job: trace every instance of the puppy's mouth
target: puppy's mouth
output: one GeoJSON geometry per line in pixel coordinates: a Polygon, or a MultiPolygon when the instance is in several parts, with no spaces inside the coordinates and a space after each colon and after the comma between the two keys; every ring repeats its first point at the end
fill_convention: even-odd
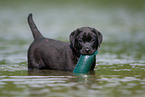
{"type": "Polygon", "coordinates": [[[83,55],[93,55],[95,53],[80,53],[83,55]]]}
{"type": "Polygon", "coordinates": [[[83,55],[90,55],[94,54],[96,50],[88,49],[90,48],[86,48],[81,50],[80,49],[80,53],[83,55]]]}

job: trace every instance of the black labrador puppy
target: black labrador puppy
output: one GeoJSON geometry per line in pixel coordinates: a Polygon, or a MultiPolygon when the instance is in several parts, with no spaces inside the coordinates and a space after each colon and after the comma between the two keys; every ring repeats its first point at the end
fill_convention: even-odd
{"type": "MultiPolygon", "coordinates": [[[[29,14],[28,18],[28,22],[30,27],[33,34],[34,40],[32,44],[30,46],[28,52],[28,68],[29,70],[34,69],[45,69],[58,70],[69,71],[73,71],[73,70],[75,67],[79,58],[80,54],[85,54],[89,55],[95,53],[95,52],[100,46],[100,45],[102,41],[102,34],[94,28],[86,27],[79,28],[74,31],[70,34],[70,43],[68,43],[60,41],[47,38],[43,37],[37,28],[32,18],[32,14],[29,14]]],[[[94,59],[94,64],[92,65],[91,70],[93,70],[95,66],[95,61],[94,59]]]]}

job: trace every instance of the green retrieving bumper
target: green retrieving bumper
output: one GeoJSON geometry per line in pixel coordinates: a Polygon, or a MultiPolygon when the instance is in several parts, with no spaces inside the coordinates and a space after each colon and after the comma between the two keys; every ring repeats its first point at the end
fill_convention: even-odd
{"type": "Polygon", "coordinates": [[[97,53],[99,52],[97,51],[92,55],[81,55],[74,70],[73,69],[73,73],[88,73],[89,72],[91,67],[93,63],[97,53]]]}

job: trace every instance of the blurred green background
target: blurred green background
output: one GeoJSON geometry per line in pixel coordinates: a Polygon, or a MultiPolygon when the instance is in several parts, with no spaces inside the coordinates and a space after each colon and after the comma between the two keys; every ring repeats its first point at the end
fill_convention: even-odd
{"type": "MultiPolygon", "coordinates": [[[[145,20],[145,0],[0,0],[0,79],[0,96],[24,96],[24,97],[28,96],[36,97],[35,93],[36,94],[40,93],[44,96],[54,97],[54,96],[58,97],[58,95],[64,97],[76,97],[79,95],[85,97],[82,95],[88,95],[91,97],[97,97],[94,95],[101,95],[101,97],[120,97],[124,96],[133,97],[144,97],[145,83],[144,84],[145,78],[144,74],[145,62],[145,20]],[[38,75],[49,75],[49,72],[33,73],[39,77],[28,76],[27,71],[27,50],[29,46],[33,40],[32,34],[28,25],[27,20],[28,13],[32,13],[35,22],[42,34],[46,37],[64,41],[69,41],[69,36],[71,32],[80,27],[87,26],[93,27],[100,31],[103,35],[104,39],[98,54],[97,57],[97,62],[95,72],[98,78],[94,77],[90,79],[83,78],[85,80],[77,78],[76,79],[72,76],[67,78],[58,76],[57,77],[49,76],[44,77],[45,81],[38,75]]],[[[58,74],[62,76],[67,73],[54,72],[57,76],[58,74]]]]}
{"type": "MultiPolygon", "coordinates": [[[[124,57],[123,53],[124,54],[137,59],[140,60],[144,59],[144,54],[145,38],[145,19],[144,21],[145,13],[145,1],[143,0],[87,0],[0,0],[0,36],[2,47],[3,49],[6,45],[5,46],[3,42],[8,40],[13,41],[17,41],[23,40],[27,46],[24,46],[26,50],[33,39],[31,32],[27,23],[27,17],[29,13],[33,13],[34,20],[39,29],[45,37],[47,37],[65,41],[68,41],[69,35],[72,31],[79,27],[86,26],[94,27],[103,33],[104,39],[100,52],[101,54],[106,53],[116,54],[120,58],[124,57]]],[[[15,42],[9,44],[14,44],[15,42]]]]}

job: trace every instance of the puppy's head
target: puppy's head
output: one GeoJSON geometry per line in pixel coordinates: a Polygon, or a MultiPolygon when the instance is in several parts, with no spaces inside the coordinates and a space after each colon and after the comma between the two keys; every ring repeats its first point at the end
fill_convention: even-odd
{"type": "Polygon", "coordinates": [[[102,38],[103,38],[101,33],[95,29],[94,28],[86,27],[81,27],[83,28],[79,28],[74,31],[70,34],[70,38],[71,46],[74,51],[79,54],[85,54],[89,55],[95,53],[95,52],[98,48],[102,42],[102,38]]]}

